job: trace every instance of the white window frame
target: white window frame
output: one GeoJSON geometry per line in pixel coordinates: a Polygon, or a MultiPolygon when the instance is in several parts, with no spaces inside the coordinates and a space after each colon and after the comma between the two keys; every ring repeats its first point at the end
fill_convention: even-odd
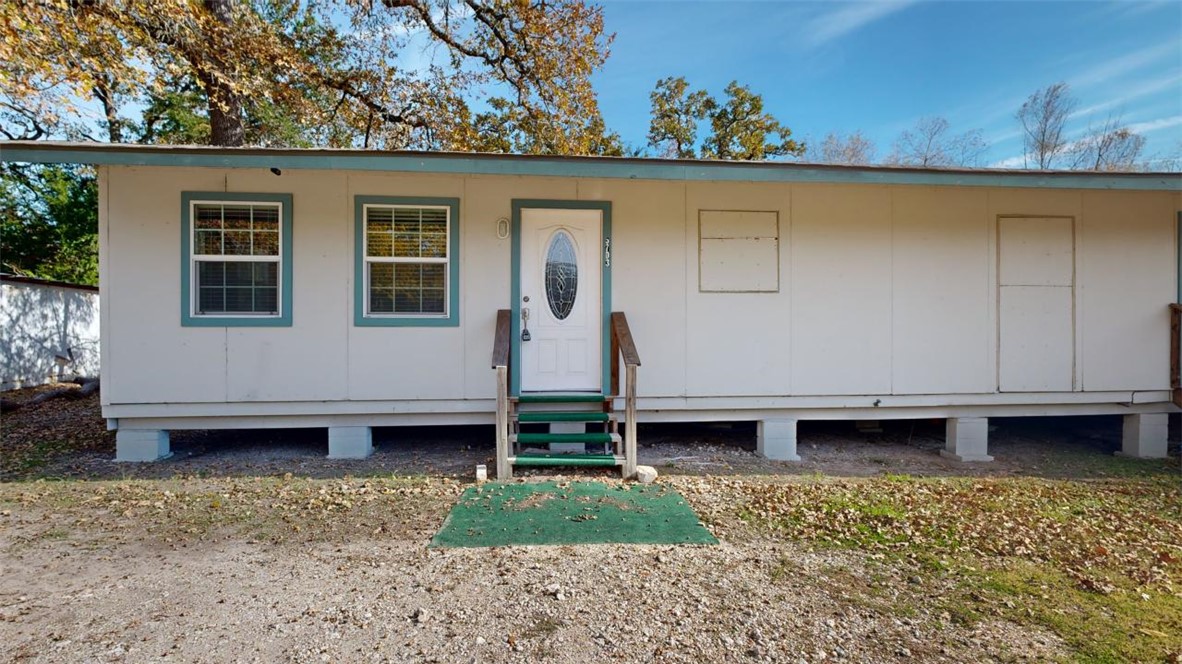
{"type": "Polygon", "coordinates": [[[404,318],[427,319],[447,319],[451,315],[451,254],[452,210],[450,205],[364,203],[362,207],[362,261],[364,305],[365,317],[379,319],[400,319],[404,318]],[[383,209],[444,210],[446,219],[444,236],[445,258],[426,257],[370,257],[368,251],[368,215],[371,208],[383,209]],[[442,313],[388,312],[371,312],[370,307],[370,265],[375,263],[430,264],[444,264],[444,309],[442,313]]]}
{"type": "MultiPolygon", "coordinates": [[[[284,290],[286,286],[283,280],[284,266],[283,262],[284,232],[284,203],[280,201],[252,200],[240,200],[194,199],[189,202],[189,255],[188,259],[189,279],[189,295],[190,317],[194,319],[241,319],[245,320],[280,319],[284,317],[284,290]],[[235,255],[215,254],[198,254],[196,238],[197,226],[196,207],[200,205],[243,206],[272,206],[278,208],[278,254],[274,256],[235,255]],[[272,262],[277,264],[276,313],[215,312],[199,313],[199,295],[200,287],[197,263],[202,260],[213,262],[272,262]]],[[[224,232],[224,209],[223,211],[223,234],[224,232]]]]}

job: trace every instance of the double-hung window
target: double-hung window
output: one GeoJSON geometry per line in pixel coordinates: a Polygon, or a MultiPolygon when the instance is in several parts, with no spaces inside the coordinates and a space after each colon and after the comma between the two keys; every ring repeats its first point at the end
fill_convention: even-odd
{"type": "Polygon", "coordinates": [[[385,197],[357,197],[358,292],[356,304],[358,325],[447,326],[458,324],[457,284],[458,272],[458,199],[385,197]]]}
{"type": "Polygon", "coordinates": [[[185,255],[182,321],[184,325],[249,326],[285,326],[291,324],[291,266],[290,262],[291,230],[291,196],[286,194],[195,193],[189,191],[183,195],[183,244],[185,255]]]}

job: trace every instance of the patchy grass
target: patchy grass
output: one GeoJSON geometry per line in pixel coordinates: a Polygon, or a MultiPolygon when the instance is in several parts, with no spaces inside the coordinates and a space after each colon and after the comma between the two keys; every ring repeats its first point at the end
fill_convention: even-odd
{"type": "Polygon", "coordinates": [[[1012,561],[997,568],[975,574],[961,585],[957,603],[970,603],[974,598],[979,608],[1018,622],[1029,621],[1052,629],[1077,650],[1079,662],[1145,662],[1178,661],[1182,656],[1182,639],[1179,635],[1182,613],[1182,595],[1166,587],[1150,588],[1119,580],[1101,592],[1081,587],[1076,578],[1052,567],[1021,561],[1012,561]]]}
{"type": "Polygon", "coordinates": [[[0,515],[25,521],[24,533],[14,541],[17,546],[47,539],[67,539],[83,542],[99,539],[114,542],[146,538],[167,543],[183,543],[223,537],[236,537],[276,543],[337,542],[395,532],[428,538],[462,489],[456,481],[419,478],[380,478],[329,480],[298,479],[289,475],[281,478],[140,480],[91,482],[41,481],[0,486],[0,515]]]}
{"type": "Polygon", "coordinates": [[[51,461],[74,449],[73,443],[69,441],[58,439],[32,440],[7,455],[3,465],[5,474],[20,476],[38,471],[51,461]]]}
{"type": "MultiPolygon", "coordinates": [[[[970,624],[992,616],[1049,628],[1074,649],[1079,662],[1182,661],[1182,483],[1176,472],[1160,472],[1161,464],[1116,459],[1109,479],[1055,480],[1028,478],[960,478],[922,479],[899,474],[864,480],[806,479],[784,482],[726,481],[726,488],[735,494],[728,507],[701,509],[692,490],[685,492],[709,521],[719,524],[729,512],[733,520],[756,532],[814,547],[859,550],[887,565],[914,568],[925,586],[940,587],[940,601],[950,620],[970,624]]],[[[782,565],[773,572],[773,577],[785,573],[782,565]]]]}

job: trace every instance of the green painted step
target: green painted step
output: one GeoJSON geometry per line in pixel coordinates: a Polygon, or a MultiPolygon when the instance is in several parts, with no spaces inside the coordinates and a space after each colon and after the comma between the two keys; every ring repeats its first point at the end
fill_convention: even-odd
{"type": "Polygon", "coordinates": [[[612,434],[606,433],[520,433],[515,435],[516,443],[525,444],[568,443],[609,443],[613,441],[612,434]]]}
{"type": "Polygon", "coordinates": [[[615,455],[573,454],[563,455],[519,455],[514,458],[513,465],[518,466],[614,466],[619,465],[615,455]]]}
{"type": "Polygon", "coordinates": [[[607,399],[604,395],[596,393],[538,393],[534,394],[522,394],[517,398],[519,403],[602,403],[607,399]]]}
{"type": "Polygon", "coordinates": [[[538,422],[606,422],[610,420],[610,414],[602,412],[561,412],[557,411],[551,412],[542,411],[536,412],[519,413],[518,420],[523,423],[538,422]]]}

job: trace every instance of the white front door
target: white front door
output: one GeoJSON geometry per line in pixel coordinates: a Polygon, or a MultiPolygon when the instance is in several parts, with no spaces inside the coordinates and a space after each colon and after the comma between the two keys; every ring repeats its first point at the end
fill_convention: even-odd
{"type": "Polygon", "coordinates": [[[602,389],[602,313],[600,244],[602,235],[602,213],[598,210],[570,209],[526,209],[521,212],[520,310],[521,314],[521,390],[525,392],[548,391],[598,391],[602,389]]]}

